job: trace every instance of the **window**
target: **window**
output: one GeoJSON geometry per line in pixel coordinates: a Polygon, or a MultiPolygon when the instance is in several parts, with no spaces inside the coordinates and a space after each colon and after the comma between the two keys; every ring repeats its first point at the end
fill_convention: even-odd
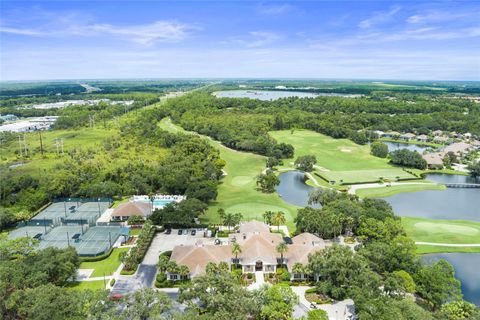
{"type": "Polygon", "coordinates": [[[177,280],[178,279],[178,275],[176,274],[171,274],[170,276],[170,280],[177,280]]]}

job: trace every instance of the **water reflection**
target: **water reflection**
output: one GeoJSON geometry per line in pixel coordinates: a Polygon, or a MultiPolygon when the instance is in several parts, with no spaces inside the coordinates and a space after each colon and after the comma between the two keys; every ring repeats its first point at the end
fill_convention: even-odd
{"type": "MultiPolygon", "coordinates": [[[[310,191],[315,189],[304,182],[304,173],[301,171],[288,171],[279,175],[280,183],[276,189],[277,193],[288,203],[299,206],[303,207],[308,205],[308,195],[310,191]]],[[[320,205],[316,205],[312,207],[320,207],[320,205]]]]}

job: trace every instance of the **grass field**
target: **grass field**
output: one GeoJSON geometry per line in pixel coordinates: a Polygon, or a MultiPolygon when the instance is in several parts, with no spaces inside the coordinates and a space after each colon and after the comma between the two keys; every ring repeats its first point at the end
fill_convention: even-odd
{"type": "MultiPolygon", "coordinates": [[[[218,190],[218,196],[215,202],[210,205],[205,217],[202,220],[209,223],[220,223],[217,213],[217,209],[221,208],[230,213],[242,213],[245,220],[253,220],[251,219],[263,220],[262,215],[266,210],[277,211],[283,211],[287,219],[287,225],[291,231],[294,229],[294,225],[293,220],[296,215],[298,208],[288,204],[281,199],[276,193],[266,194],[256,190],[255,177],[263,171],[265,167],[265,157],[249,153],[232,150],[209,138],[205,137],[213,145],[220,150],[221,158],[226,161],[226,165],[224,169],[227,174],[223,178],[218,190]]],[[[171,122],[167,117],[161,121],[159,125],[163,129],[172,132],[186,132],[171,122]]]]}
{"type": "Polygon", "coordinates": [[[409,236],[416,241],[423,242],[454,244],[480,244],[480,222],[467,221],[461,220],[441,220],[407,217],[402,217],[402,223],[408,235],[409,236]]]}
{"type": "Polygon", "coordinates": [[[120,252],[125,252],[129,250],[129,248],[115,248],[112,252],[108,258],[99,261],[91,262],[82,262],[79,269],[94,269],[94,271],[90,277],[99,277],[108,276],[114,273],[121,263],[119,259],[120,252]]]}
{"type": "MultiPolygon", "coordinates": [[[[74,282],[67,286],[71,290],[105,290],[105,283],[102,279],[98,281],[88,281],[74,282]]],[[[107,281],[109,281],[108,278],[107,281]]]]}
{"type": "Polygon", "coordinates": [[[362,189],[358,189],[355,194],[362,198],[382,198],[392,196],[396,194],[407,192],[412,192],[426,190],[444,190],[446,187],[442,185],[429,183],[421,183],[417,184],[396,185],[389,187],[368,188],[362,189]]]}
{"type": "Polygon", "coordinates": [[[420,245],[416,245],[416,253],[418,254],[439,253],[452,253],[456,252],[467,253],[480,253],[480,247],[448,247],[442,246],[420,245]]]}
{"type": "Polygon", "coordinates": [[[394,180],[400,178],[404,179],[415,178],[414,176],[404,171],[389,164],[387,159],[383,159],[375,157],[370,154],[370,147],[358,145],[347,139],[336,139],[308,130],[296,130],[294,131],[286,130],[280,131],[273,131],[269,133],[276,141],[292,144],[295,148],[295,158],[302,155],[311,154],[315,155],[317,159],[317,168],[316,173],[328,180],[346,184],[350,183],[373,182],[380,180],[380,178],[394,180]]]}

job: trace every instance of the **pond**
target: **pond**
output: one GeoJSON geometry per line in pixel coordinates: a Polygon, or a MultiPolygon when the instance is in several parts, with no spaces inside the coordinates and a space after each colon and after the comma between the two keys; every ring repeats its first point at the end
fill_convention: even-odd
{"type": "MultiPolygon", "coordinates": [[[[448,188],[445,190],[429,190],[398,194],[384,199],[391,204],[396,214],[401,216],[420,217],[438,219],[454,219],[480,221],[480,189],[468,188],[448,188]]],[[[427,174],[426,179],[442,183],[472,183],[469,176],[437,174],[427,174]]]]}
{"type": "Polygon", "coordinates": [[[480,276],[478,271],[478,267],[480,264],[480,253],[446,253],[442,254],[429,254],[422,256],[422,261],[429,263],[433,263],[440,259],[444,259],[451,263],[455,269],[456,274],[456,278],[460,280],[462,284],[462,292],[464,295],[464,299],[477,305],[480,306],[480,276]]]}
{"type": "MultiPolygon", "coordinates": [[[[303,207],[308,205],[308,196],[310,191],[314,189],[314,188],[306,184],[304,178],[304,172],[300,171],[290,171],[279,174],[280,183],[275,190],[283,200],[288,203],[294,205],[303,207]]],[[[318,207],[319,209],[320,205],[316,205],[312,207],[318,207]]]]}
{"type": "Polygon", "coordinates": [[[406,149],[412,151],[416,151],[421,154],[426,150],[431,149],[430,147],[423,145],[411,144],[399,142],[384,141],[380,141],[388,146],[389,153],[390,152],[402,149],[406,149]]]}
{"type": "Polygon", "coordinates": [[[246,98],[262,100],[266,101],[275,100],[282,98],[294,97],[305,98],[313,98],[319,96],[327,96],[350,97],[354,97],[355,95],[342,94],[332,93],[313,93],[293,91],[280,91],[258,90],[230,90],[226,91],[221,91],[212,93],[217,97],[226,98],[246,98]]]}

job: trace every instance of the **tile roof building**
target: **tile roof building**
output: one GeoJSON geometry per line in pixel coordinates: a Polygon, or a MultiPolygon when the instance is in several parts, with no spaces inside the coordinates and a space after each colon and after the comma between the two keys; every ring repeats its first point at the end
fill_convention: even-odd
{"type": "Polygon", "coordinates": [[[113,221],[126,221],[131,216],[138,216],[147,217],[151,214],[152,210],[152,206],[150,203],[136,202],[128,202],[121,205],[114,209],[111,215],[113,221]]]}
{"type": "MultiPolygon", "coordinates": [[[[204,245],[200,244],[185,246],[175,246],[172,252],[171,259],[179,265],[186,265],[190,271],[190,277],[194,277],[205,273],[206,267],[209,262],[217,263],[225,262],[232,266],[235,257],[232,251],[232,243],[236,242],[240,245],[241,251],[238,255],[238,263],[241,267],[244,273],[257,272],[274,273],[280,261],[281,256],[276,249],[277,245],[283,241],[282,235],[278,233],[271,233],[269,226],[261,222],[255,221],[251,221],[240,224],[239,232],[229,236],[229,244],[223,245],[204,245]]],[[[308,256],[331,245],[331,241],[326,241],[310,233],[303,233],[292,238],[293,244],[288,245],[288,249],[283,256],[287,267],[290,271],[295,263],[299,263],[304,264],[308,263],[308,256]]],[[[167,277],[171,280],[181,279],[180,275],[167,273],[167,277]]],[[[297,278],[303,278],[305,275],[297,275],[297,278]]]]}

